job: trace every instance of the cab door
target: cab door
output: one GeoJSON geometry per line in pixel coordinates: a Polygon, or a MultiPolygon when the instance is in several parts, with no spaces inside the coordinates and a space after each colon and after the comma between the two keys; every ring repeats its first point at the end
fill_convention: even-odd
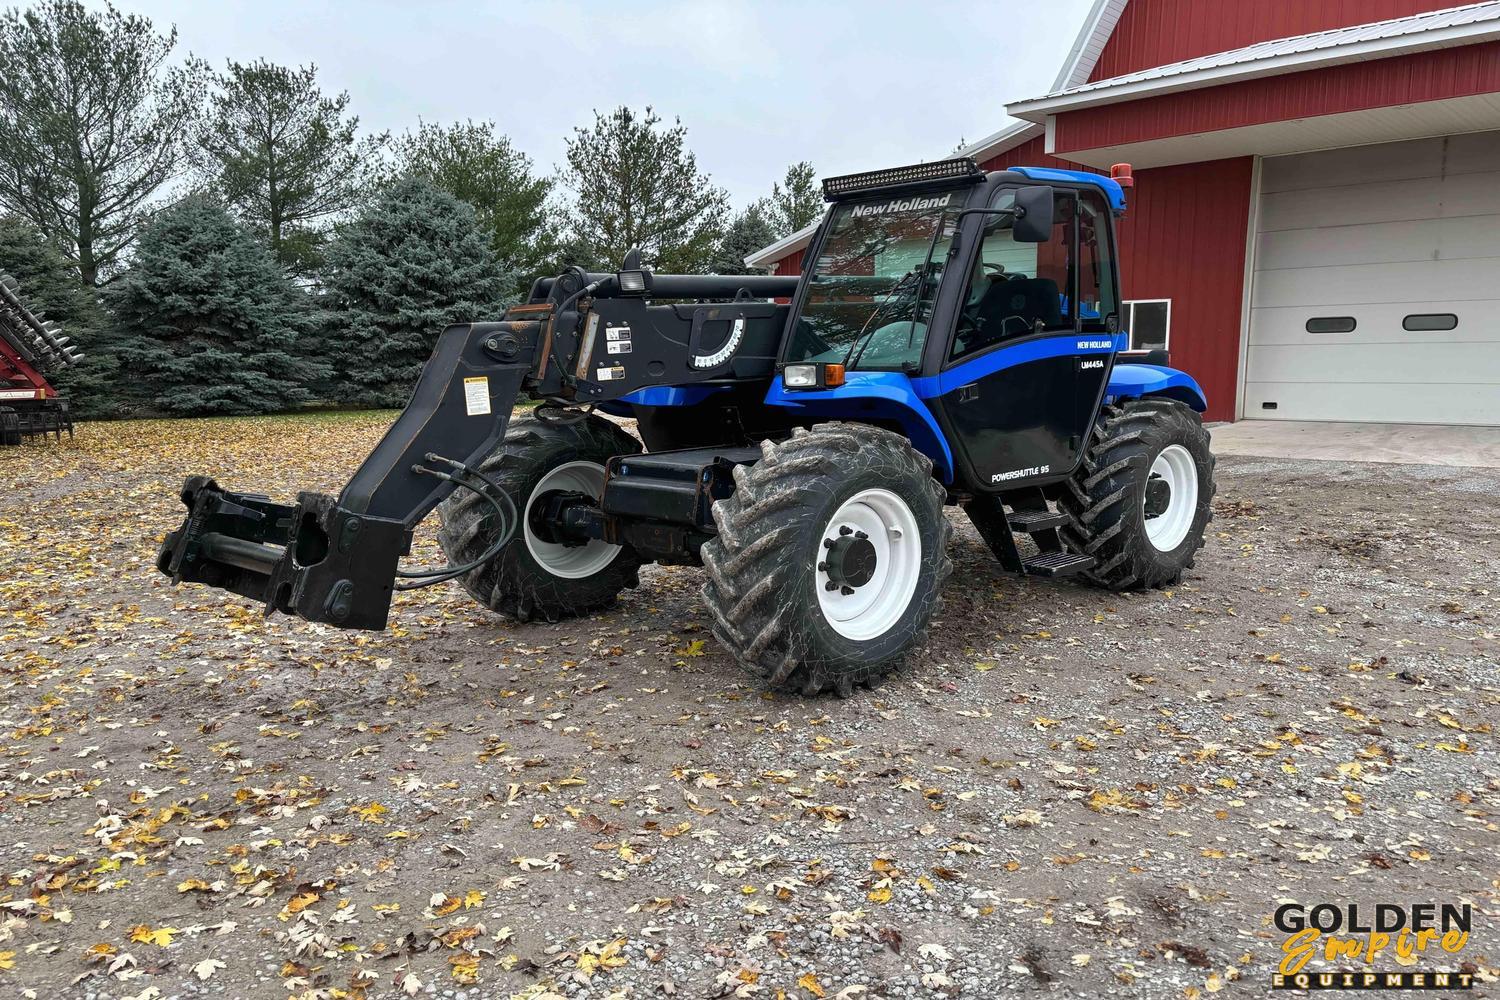
{"type": "Polygon", "coordinates": [[[973,490],[994,491],[1038,485],[1067,476],[1078,465],[1113,362],[1117,304],[1108,206],[1098,191],[1055,187],[1051,238],[1036,244],[1013,239],[1015,188],[1000,188],[989,205],[998,212],[987,216],[950,344],[946,365],[937,377],[937,405],[952,436],[956,462],[973,490]]]}

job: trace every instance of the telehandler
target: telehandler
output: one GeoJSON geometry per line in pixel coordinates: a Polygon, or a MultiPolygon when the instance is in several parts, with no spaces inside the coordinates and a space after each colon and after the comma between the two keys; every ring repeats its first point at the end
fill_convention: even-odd
{"type": "Polygon", "coordinates": [[[1105,175],[1025,166],[989,173],[965,157],[827,179],[828,208],[797,276],[653,274],[632,251],[615,274],[572,270],[534,283],[528,300],[494,321],[451,326],[441,334],[405,409],[337,497],[303,491],[292,506],[222,489],[209,477],[189,477],[181,494],[190,514],[162,543],[157,567],[174,579],[218,586],[313,622],[358,629],[384,629],[394,591],[456,579],[479,602],[513,620],[556,620],[608,606],[647,562],[701,564],[714,635],[738,661],[769,685],[810,694],[878,681],[923,640],[951,566],[945,505],[961,505],[1005,569],[1043,577],[1071,576],[1114,590],[1172,585],[1192,563],[1210,516],[1214,462],[1200,417],[1207,403],[1196,381],[1158,356],[1117,364],[1123,347],[1114,221],[1125,210],[1126,164],[1105,175]],[[415,528],[436,507],[448,567],[401,570],[415,528]],[[540,401],[528,416],[511,417],[521,395],[540,401]],[[635,435],[600,414],[636,418],[635,435]]]}

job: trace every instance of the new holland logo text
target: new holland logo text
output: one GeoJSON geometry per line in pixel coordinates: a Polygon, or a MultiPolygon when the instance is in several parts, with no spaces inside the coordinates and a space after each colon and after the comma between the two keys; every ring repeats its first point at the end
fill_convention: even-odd
{"type": "Polygon", "coordinates": [[[918,197],[891,201],[887,203],[857,205],[852,208],[851,216],[856,218],[893,213],[925,211],[945,207],[952,198],[952,193],[944,195],[925,198],[918,197]]]}

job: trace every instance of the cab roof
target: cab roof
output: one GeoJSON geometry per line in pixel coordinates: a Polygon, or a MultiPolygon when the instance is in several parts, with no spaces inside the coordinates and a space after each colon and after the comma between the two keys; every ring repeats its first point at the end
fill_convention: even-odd
{"type": "Polygon", "coordinates": [[[1007,172],[1019,174],[1029,179],[1041,182],[1058,181],[1087,184],[1099,188],[1109,202],[1111,210],[1117,214],[1125,210],[1125,193],[1121,185],[1112,178],[1097,173],[1056,168],[1018,166],[1009,168],[1007,172]]]}

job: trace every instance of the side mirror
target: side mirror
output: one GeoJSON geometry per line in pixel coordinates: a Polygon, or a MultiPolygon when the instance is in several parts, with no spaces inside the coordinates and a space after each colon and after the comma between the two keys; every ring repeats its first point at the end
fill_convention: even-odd
{"type": "Polygon", "coordinates": [[[1015,196],[1015,210],[1012,237],[1015,242],[1040,243],[1050,240],[1053,227],[1054,192],[1050,186],[1025,186],[1017,189],[1015,196]]]}
{"type": "Polygon", "coordinates": [[[632,248],[627,253],[616,276],[619,294],[626,296],[642,296],[648,294],[650,287],[650,272],[641,267],[639,249],[632,248]]]}

